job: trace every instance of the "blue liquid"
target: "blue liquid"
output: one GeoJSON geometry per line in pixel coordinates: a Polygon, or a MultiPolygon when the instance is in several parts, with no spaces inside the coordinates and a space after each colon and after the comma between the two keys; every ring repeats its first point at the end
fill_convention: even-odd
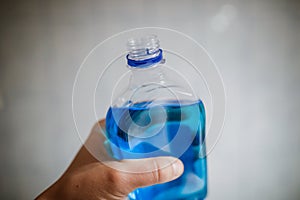
{"type": "Polygon", "coordinates": [[[205,153],[205,144],[203,143],[205,135],[205,111],[202,101],[193,102],[185,101],[180,102],[176,101],[172,101],[162,102],[161,106],[151,102],[144,102],[135,104],[129,107],[124,107],[116,108],[112,107],[108,110],[106,118],[106,125],[107,135],[113,155],[116,159],[123,160],[121,159],[143,158],[159,156],[172,156],[180,158],[184,164],[185,170],[182,176],[177,179],[170,182],[137,189],[129,194],[129,199],[156,200],[176,199],[184,200],[182,199],[191,200],[204,199],[207,193],[207,167],[205,153]]]}

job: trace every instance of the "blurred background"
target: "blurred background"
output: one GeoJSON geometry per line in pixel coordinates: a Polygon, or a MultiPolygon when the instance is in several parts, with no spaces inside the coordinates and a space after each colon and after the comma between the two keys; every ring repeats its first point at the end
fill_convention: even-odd
{"type": "Polygon", "coordinates": [[[84,58],[95,45],[113,34],[132,28],[148,26],[157,26],[174,29],[185,33],[192,37],[205,47],[218,65],[224,80],[227,94],[227,116],[222,138],[208,159],[209,173],[209,189],[208,200],[221,199],[268,199],[277,200],[288,199],[295,200],[300,199],[300,105],[300,2],[280,0],[226,1],[211,0],[161,1],[101,1],[83,0],[61,1],[57,0],[49,1],[1,1],[0,12],[0,131],[1,135],[0,146],[0,199],[32,199],[56,180],[67,167],[81,146],[81,142],[77,136],[72,116],[71,98],[74,79],[77,71],[84,58]]]}

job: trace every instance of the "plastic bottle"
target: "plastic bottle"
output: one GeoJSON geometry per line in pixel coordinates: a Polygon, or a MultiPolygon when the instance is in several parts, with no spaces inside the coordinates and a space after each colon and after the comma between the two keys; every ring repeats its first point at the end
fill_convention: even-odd
{"type": "Polygon", "coordinates": [[[175,199],[189,199],[193,200],[204,199],[207,193],[207,167],[205,153],[205,110],[202,101],[194,95],[188,83],[174,70],[166,65],[163,56],[163,51],[160,47],[158,38],[154,35],[150,35],[142,38],[128,40],[127,46],[130,53],[126,56],[128,66],[131,71],[131,76],[129,84],[126,90],[117,95],[107,113],[106,122],[107,137],[114,157],[119,160],[124,159],[133,159],[168,155],[178,157],[183,161],[185,168],[183,175],[177,179],[167,183],[137,189],[128,195],[129,199],[158,200],[175,199]]]}

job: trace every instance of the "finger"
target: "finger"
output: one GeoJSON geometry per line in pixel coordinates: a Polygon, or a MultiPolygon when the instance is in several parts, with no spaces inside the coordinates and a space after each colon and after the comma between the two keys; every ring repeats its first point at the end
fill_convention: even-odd
{"type": "Polygon", "coordinates": [[[99,120],[93,127],[89,136],[86,140],[84,144],[79,151],[76,156],[67,170],[68,173],[77,169],[82,166],[99,161],[103,161],[114,160],[107,152],[107,150],[103,144],[106,139],[103,132],[105,129],[105,120],[99,120]]]}
{"type": "Polygon", "coordinates": [[[116,160],[112,157],[111,157],[108,151],[109,148],[106,148],[106,144],[105,127],[105,120],[101,120],[94,125],[89,136],[85,142],[84,145],[84,147],[90,155],[90,157],[93,157],[95,161],[96,160],[100,161],[100,162],[116,160]]]}
{"type": "Polygon", "coordinates": [[[183,173],[184,169],[183,163],[179,159],[172,157],[156,157],[154,158],[139,159],[129,160],[123,160],[119,162],[113,162],[109,164],[112,167],[117,171],[118,177],[118,182],[128,191],[123,191],[128,193],[137,188],[152,185],[171,181],[179,177],[183,173]]]}

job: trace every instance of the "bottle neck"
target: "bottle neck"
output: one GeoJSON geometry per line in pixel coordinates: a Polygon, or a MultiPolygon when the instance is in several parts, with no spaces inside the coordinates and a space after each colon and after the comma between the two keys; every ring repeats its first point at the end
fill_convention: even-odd
{"type": "Polygon", "coordinates": [[[149,35],[147,36],[128,40],[127,47],[128,48],[127,63],[129,68],[132,72],[130,83],[130,88],[133,89],[140,88],[153,83],[156,84],[163,84],[164,80],[164,75],[162,71],[162,67],[161,63],[164,63],[163,52],[160,48],[159,41],[155,35],[149,35]]]}
{"type": "Polygon", "coordinates": [[[165,76],[162,69],[164,67],[158,63],[145,68],[131,68],[132,75],[131,76],[129,87],[132,89],[139,88],[137,87],[142,87],[149,84],[164,84],[165,82],[165,76]]]}
{"type": "Polygon", "coordinates": [[[155,35],[150,35],[140,38],[135,38],[128,40],[127,44],[128,54],[126,58],[127,58],[127,65],[133,68],[146,68],[151,67],[155,64],[161,62],[163,56],[162,55],[162,51],[160,47],[159,41],[155,35]]]}
{"type": "Polygon", "coordinates": [[[140,55],[135,57],[132,56],[132,53],[129,53],[127,56],[127,64],[132,68],[147,68],[152,67],[156,64],[162,62],[163,58],[162,54],[162,50],[160,49],[159,49],[155,52],[149,53],[144,55],[140,55]]]}

